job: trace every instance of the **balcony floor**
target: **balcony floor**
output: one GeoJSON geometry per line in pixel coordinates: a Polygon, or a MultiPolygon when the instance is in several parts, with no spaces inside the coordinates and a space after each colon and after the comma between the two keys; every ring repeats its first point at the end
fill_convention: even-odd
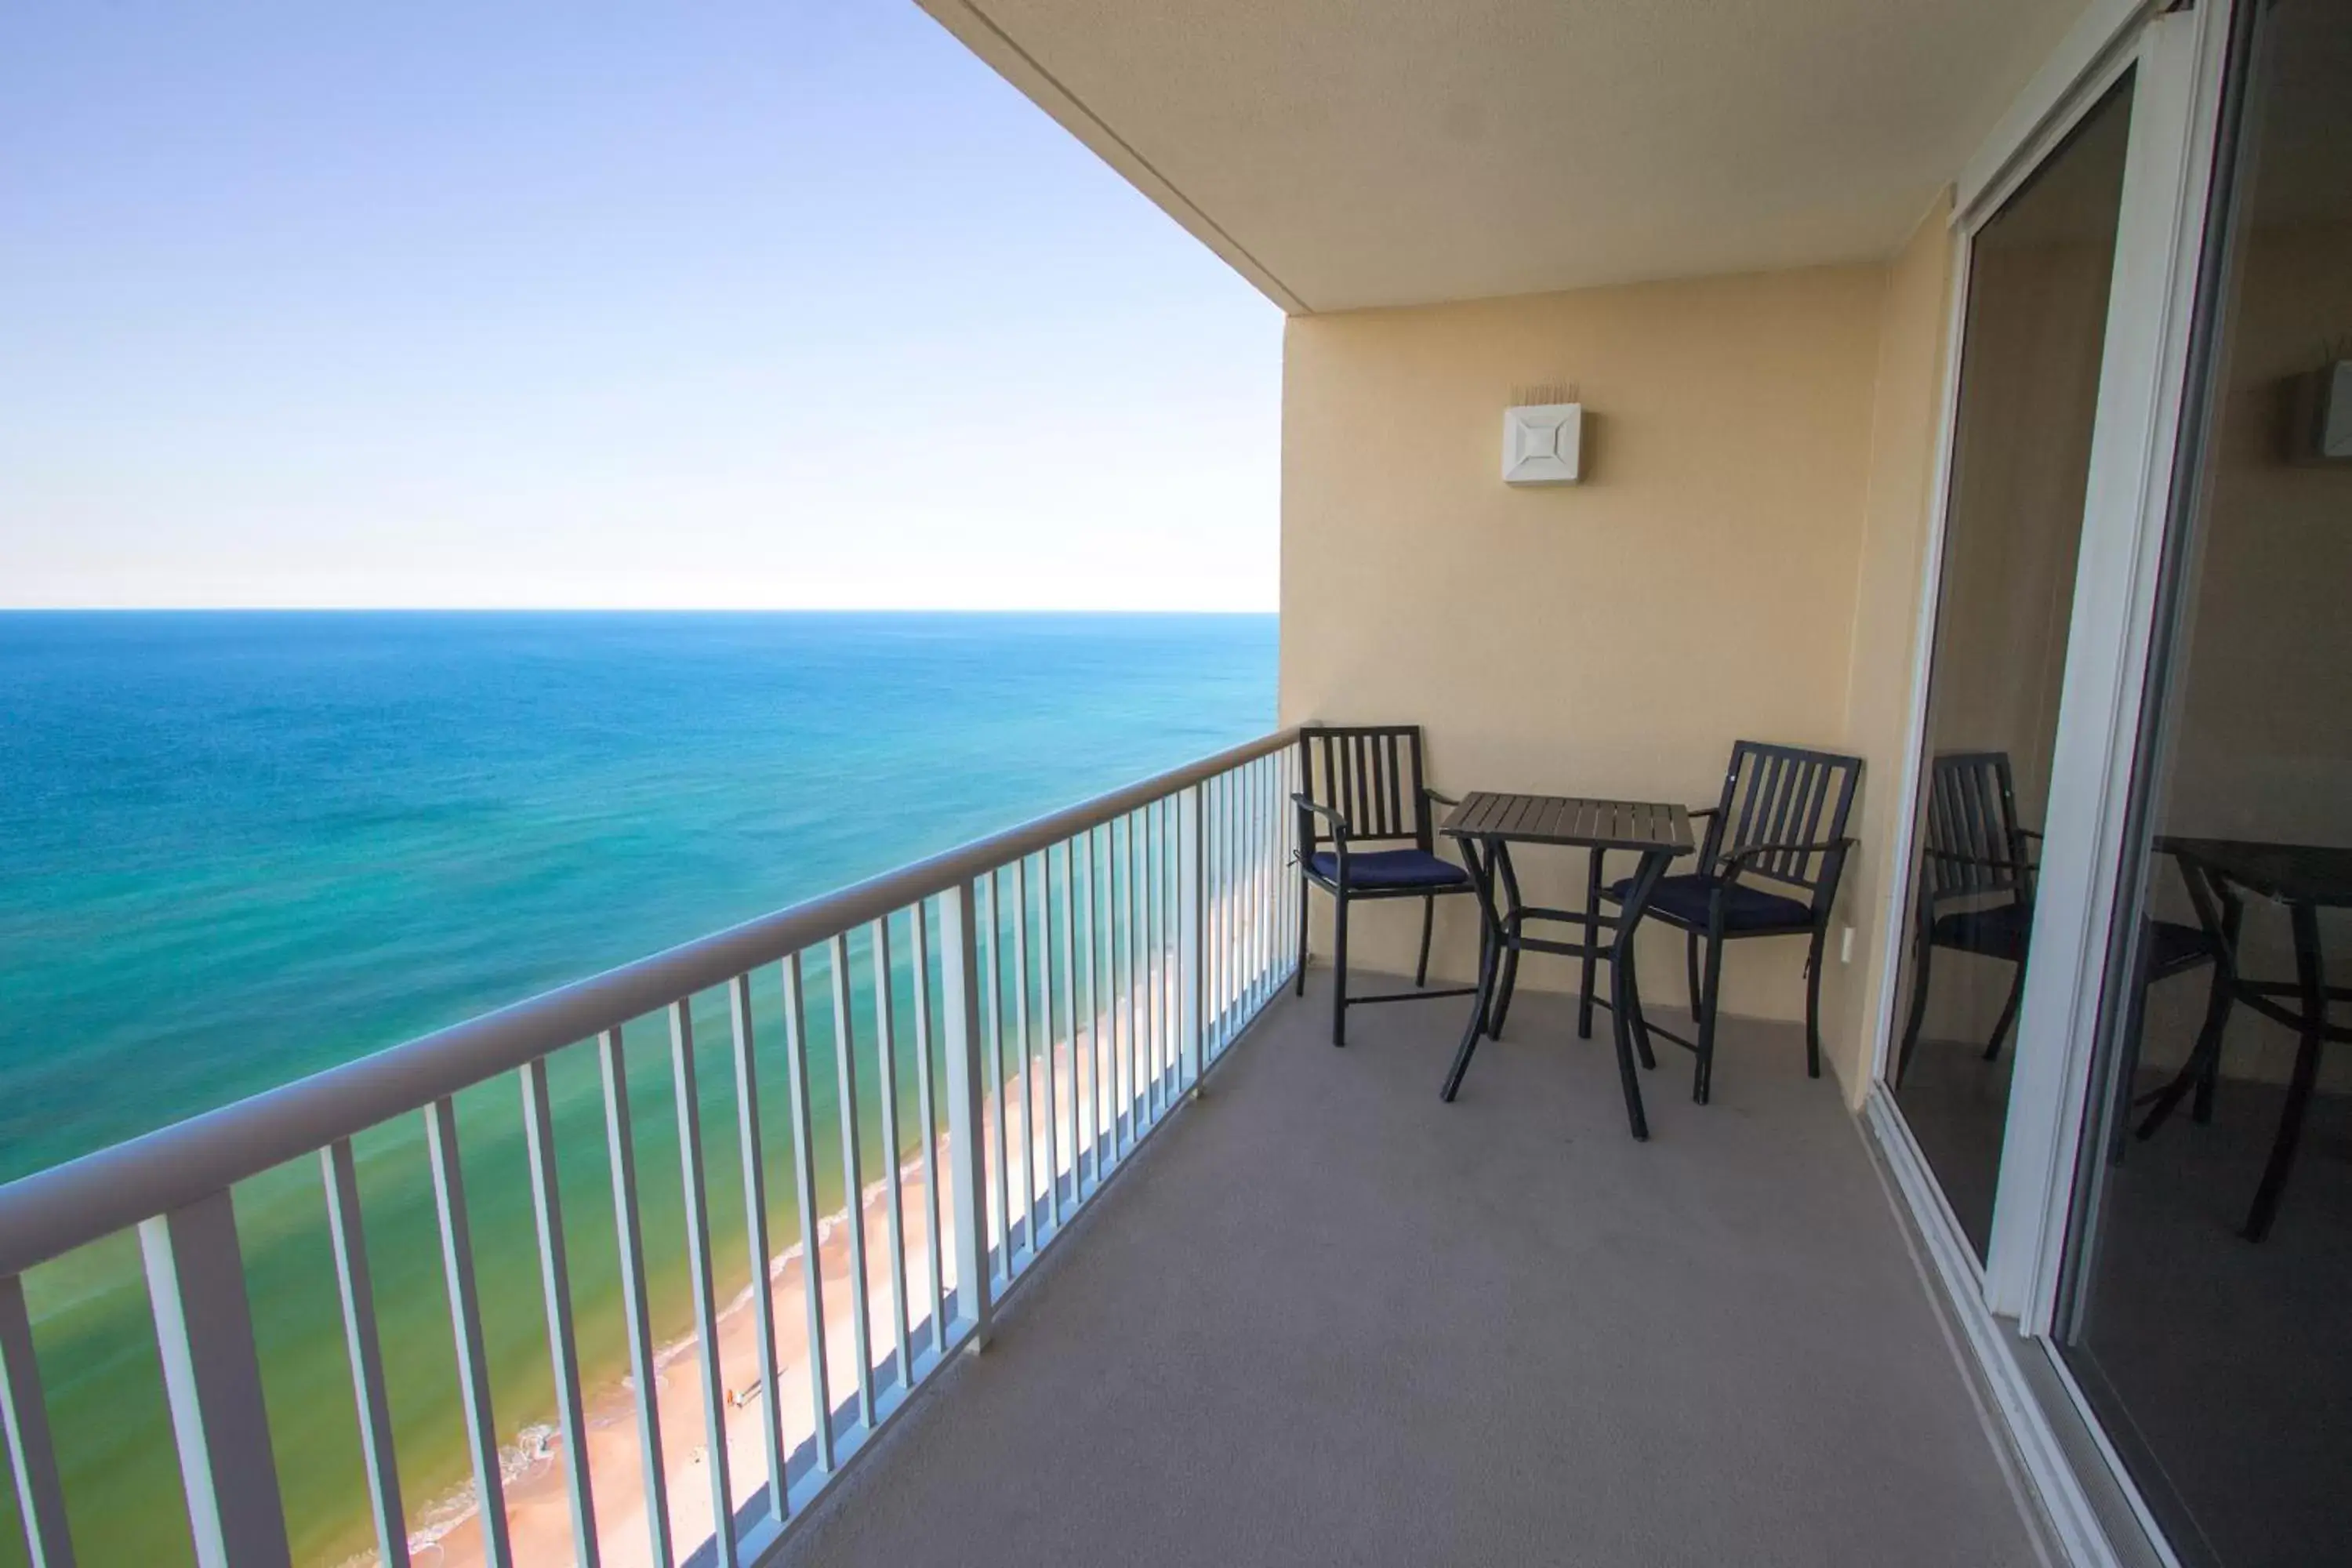
{"type": "Polygon", "coordinates": [[[1013,1296],[990,1350],[949,1373],[800,1540],[793,1560],[812,1563],[1156,1563],[2028,1564],[2040,1559],[1864,1142],[1832,1082],[1805,1079],[1795,1030],[1741,1023],[1719,1048],[1715,1104],[1690,1104],[1687,1056],[1669,1046],[1646,1082],[1654,1136],[1645,1147],[1628,1138],[1605,1033],[1576,1042],[1569,999],[1522,993],[1506,1042],[1485,1044],[1454,1106],[1436,1095],[1466,1005],[1459,1000],[1356,1009],[1347,1051],[1329,1047],[1324,970],[1303,1002],[1277,1001],[1208,1085],[1013,1296]]]}

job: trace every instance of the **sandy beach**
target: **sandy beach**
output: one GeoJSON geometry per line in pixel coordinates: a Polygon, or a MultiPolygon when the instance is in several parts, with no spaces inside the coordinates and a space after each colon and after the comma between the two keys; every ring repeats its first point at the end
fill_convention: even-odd
{"type": "MultiPolygon", "coordinates": [[[[682,1559],[712,1533],[714,1514],[698,1335],[688,1334],[658,1349],[656,1398],[675,1553],[682,1559]]],[[[593,1393],[585,1411],[596,1530],[603,1563],[623,1568],[651,1563],[646,1489],[634,1391],[626,1380],[593,1393]]],[[[530,1564],[575,1562],[562,1438],[550,1428],[535,1427],[506,1456],[506,1501],[515,1560],[530,1564]]],[[[719,1358],[727,1398],[726,1426],[730,1492],[738,1509],[768,1480],[753,1296],[748,1289],[722,1306],[718,1320],[719,1358]]],[[[780,1397],[787,1454],[812,1436],[815,1412],[809,1387],[803,1248],[797,1243],[774,1258],[767,1284],[773,1304],[780,1397]]],[[[851,1229],[845,1210],[820,1220],[818,1230],[828,1390],[835,1407],[855,1398],[857,1374],[851,1229]]],[[[877,1363],[895,1354],[897,1336],[890,1255],[890,1194],[887,1178],[870,1183],[862,1195],[871,1345],[877,1363]]],[[[910,1343],[919,1355],[929,1334],[929,1216],[936,1212],[919,1153],[900,1169],[910,1343]]],[[[475,1568],[485,1562],[478,1515],[469,1498],[457,1498],[439,1521],[412,1521],[411,1554],[417,1568],[475,1568]]],[[[1043,1073],[1029,1073],[1030,1118],[1015,1104],[1009,1142],[1013,1202],[1030,1168],[1023,1144],[1024,1120],[1034,1124],[1044,1153],[1046,1099],[1043,1073]]],[[[1076,1158],[1070,1142],[1071,1055],[1066,1042],[1055,1048],[1059,1173],[1066,1179],[1076,1158]]],[[[992,1161],[987,1186],[993,1230],[998,1217],[993,1171],[998,1103],[992,1096],[983,1109],[983,1145],[992,1161]]],[[[942,1290],[956,1283],[951,1230],[942,1243],[942,1290]]],[[[934,1150],[941,1188],[950,1188],[949,1140],[941,1134],[934,1150]]],[[[1098,1104],[1090,1065],[1079,1088],[1090,1104],[1098,1104]]],[[[1032,1178],[1033,1192],[1045,1191],[1040,1172],[1032,1178]]],[[[373,1551],[355,1563],[375,1563],[373,1551]]]]}

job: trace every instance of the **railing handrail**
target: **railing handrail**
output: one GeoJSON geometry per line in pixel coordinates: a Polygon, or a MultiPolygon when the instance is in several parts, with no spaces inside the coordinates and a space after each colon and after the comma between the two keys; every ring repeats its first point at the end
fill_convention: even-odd
{"type": "Polygon", "coordinates": [[[941,892],[1292,743],[1297,730],[1286,728],[949,851],[357,1058],[0,1185],[0,1278],[8,1277],[423,1107],[941,892]]]}

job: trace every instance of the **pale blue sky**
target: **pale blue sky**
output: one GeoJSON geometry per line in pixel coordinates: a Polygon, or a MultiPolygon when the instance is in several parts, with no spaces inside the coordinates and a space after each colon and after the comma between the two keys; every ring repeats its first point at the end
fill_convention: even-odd
{"type": "Polygon", "coordinates": [[[0,10],[0,605],[235,605],[1272,607],[1276,596],[1280,314],[906,0],[772,0],[677,5],[35,4],[0,10]]]}

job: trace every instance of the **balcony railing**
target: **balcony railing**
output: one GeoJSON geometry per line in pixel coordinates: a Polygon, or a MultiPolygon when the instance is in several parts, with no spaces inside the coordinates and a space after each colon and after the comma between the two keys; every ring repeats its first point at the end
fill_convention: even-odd
{"type": "Polygon", "coordinates": [[[1285,731],[947,854],[510,1006],[0,1187],[0,1402],[28,1561],[48,1568],[77,1561],[22,1276],[71,1250],[135,1227],[196,1560],[223,1568],[289,1563],[291,1556],[232,1189],[292,1162],[314,1161],[324,1196],[376,1548],[383,1564],[407,1563],[409,1536],[352,1141],[390,1122],[422,1121],[484,1561],[513,1563],[500,1450],[519,1423],[494,1411],[457,1097],[493,1079],[513,1079],[573,1548],[580,1563],[599,1562],[596,1497],[557,1162],[553,1058],[580,1046],[597,1062],[649,1562],[759,1563],[950,1357],[985,1340],[994,1306],[1179,1104],[1292,973],[1297,884],[1287,876],[1293,759],[1285,731]],[[706,1466],[709,1536],[674,1540],[671,1469],[660,1435],[659,1374],[625,1029],[666,1025],[706,1466]],[[732,1397],[722,1378],[707,1144],[737,1142],[759,1383],[732,1397]],[[761,1474],[731,1475],[729,1412],[757,1404],[761,1474]],[[847,1345],[818,1248],[833,1234],[847,1236],[847,1345]],[[800,1244],[779,1249],[771,1232],[771,1173],[793,1188],[800,1244]],[[712,1056],[732,1075],[732,1128],[704,1125],[712,1056]],[[779,1321],[774,1285],[797,1256],[803,1322],[779,1321]],[[879,1183],[863,1152],[869,1100],[887,1155],[879,1183]],[[819,1214],[825,1161],[837,1160],[844,1203],[819,1214]]]}

